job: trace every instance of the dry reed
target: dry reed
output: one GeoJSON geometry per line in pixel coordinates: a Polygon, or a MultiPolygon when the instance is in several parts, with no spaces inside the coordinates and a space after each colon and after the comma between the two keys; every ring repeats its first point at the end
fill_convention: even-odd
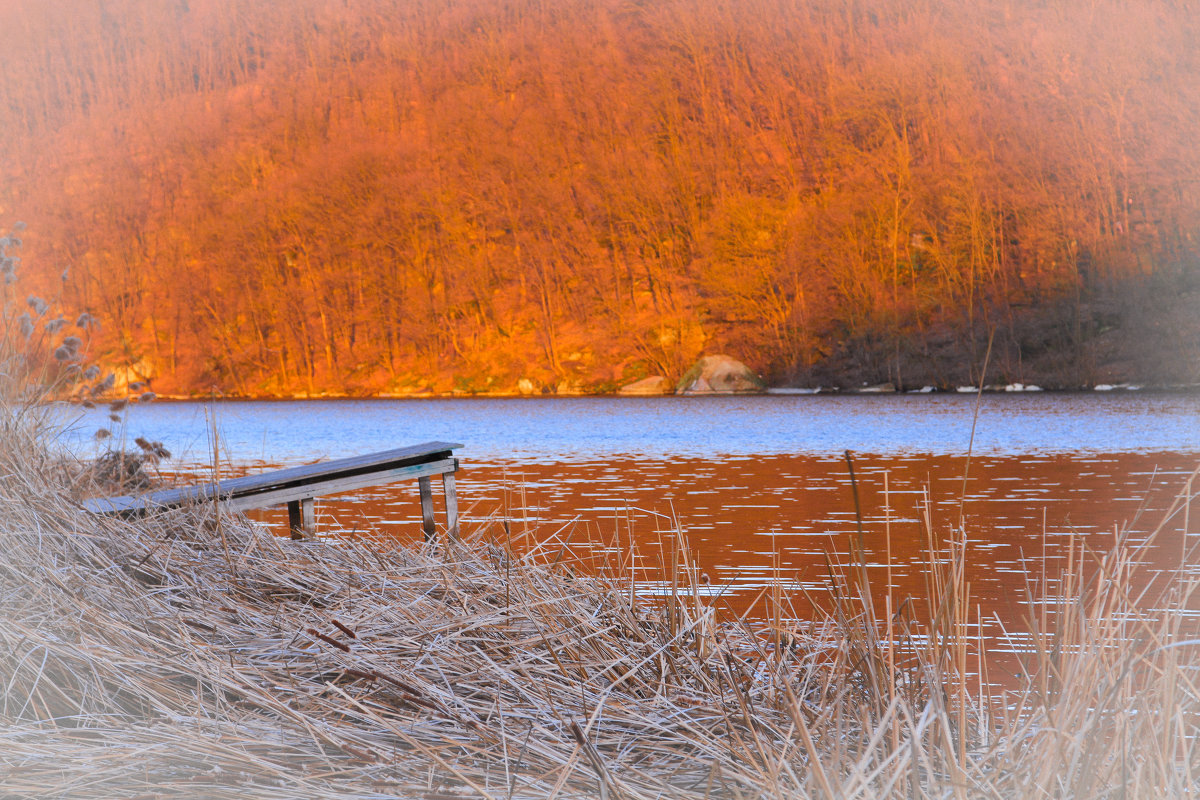
{"type": "MultiPolygon", "coordinates": [[[[891,612],[877,620],[863,570],[830,564],[837,602],[820,618],[796,624],[780,589],[771,593],[768,620],[718,622],[684,546],[666,547],[666,599],[651,605],[631,591],[629,551],[604,561],[583,556],[559,535],[511,540],[503,523],[483,521],[458,542],[406,546],[366,536],[295,542],[207,505],[129,522],[81,514],[36,415],[5,411],[0,417],[0,790],[4,797],[454,798],[1185,797],[1199,790],[1197,645],[1185,627],[1195,616],[1195,572],[1165,576],[1161,604],[1131,594],[1140,548],[1122,539],[1100,554],[1082,548],[1062,582],[1057,604],[1034,615],[1025,686],[999,700],[972,681],[979,654],[963,572],[967,543],[930,541],[931,618],[919,625],[891,612]]],[[[1177,523],[1192,501],[1189,494],[1169,517],[1177,523]]]]}

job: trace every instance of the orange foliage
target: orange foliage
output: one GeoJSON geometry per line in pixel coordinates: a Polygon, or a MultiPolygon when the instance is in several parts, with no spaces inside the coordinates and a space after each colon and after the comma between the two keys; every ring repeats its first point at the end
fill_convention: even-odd
{"type": "Polygon", "coordinates": [[[521,376],[560,390],[603,388],[652,373],[677,374],[703,351],[728,350],[779,381],[811,375],[831,358],[854,361],[864,379],[912,382],[914,365],[948,339],[954,359],[977,364],[981,343],[994,334],[1002,371],[1020,380],[1022,359],[1046,344],[1045,317],[1069,305],[1077,338],[1080,307],[1148,276],[1175,291],[1195,281],[1200,165],[1193,139],[1200,121],[1200,19],[1169,0],[1076,0],[1016,4],[994,0],[769,0],[628,2],[624,0],[297,0],[283,5],[244,0],[6,0],[0,4],[1,217],[30,223],[29,257],[56,275],[65,263],[75,266],[74,305],[104,317],[107,357],[154,374],[157,389],[263,393],[510,389],[521,376]]]}

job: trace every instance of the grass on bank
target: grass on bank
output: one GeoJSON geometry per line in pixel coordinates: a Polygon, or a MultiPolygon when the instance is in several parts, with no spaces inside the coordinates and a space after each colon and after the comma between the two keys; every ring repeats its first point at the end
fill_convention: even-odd
{"type": "MultiPolygon", "coordinates": [[[[873,607],[864,570],[853,564],[832,569],[836,601],[822,616],[802,626],[788,622],[787,597],[775,589],[768,621],[718,623],[684,547],[671,548],[666,600],[650,605],[631,592],[628,555],[605,563],[578,555],[561,539],[511,541],[501,521],[481,521],[458,543],[406,546],[365,537],[297,543],[206,505],[128,523],[79,513],[73,470],[45,446],[55,432],[35,414],[4,409],[0,419],[0,791],[4,797],[513,798],[1187,797],[1200,790],[1200,645],[1195,638],[1197,572],[1184,569],[1156,583],[1157,599],[1137,595],[1140,548],[1121,539],[1102,553],[1079,547],[1057,598],[1030,598],[1032,637],[1024,684],[999,702],[974,674],[978,654],[959,541],[939,547],[930,529],[930,618],[919,625],[873,607]]],[[[1185,526],[1191,496],[1183,495],[1161,530],[1185,526]]]]}

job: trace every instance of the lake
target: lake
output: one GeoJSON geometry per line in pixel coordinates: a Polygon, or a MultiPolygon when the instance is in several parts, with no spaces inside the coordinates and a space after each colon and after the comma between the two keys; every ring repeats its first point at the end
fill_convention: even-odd
{"type": "MultiPolygon", "coordinates": [[[[946,538],[959,523],[967,536],[972,594],[986,617],[1019,629],[1025,585],[1052,579],[1073,537],[1104,548],[1122,528],[1136,538],[1153,529],[1200,462],[1200,396],[1120,391],[1111,393],[1041,394],[814,396],[359,399],[292,401],[161,402],[130,408],[121,426],[109,424],[106,409],[72,410],[67,444],[83,457],[95,451],[92,432],[107,423],[118,437],[161,440],[175,456],[168,470],[203,473],[213,462],[212,430],[216,430],[218,461],[224,473],[298,464],[435,440],[462,442],[459,493],[466,521],[502,517],[520,534],[638,545],[651,579],[664,531],[682,530],[721,602],[737,613],[752,612],[762,587],[783,580],[800,610],[826,596],[826,554],[844,559],[857,519],[845,452],[852,452],[870,568],[882,585],[889,576],[898,597],[923,596],[927,558],[926,515],[936,537],[946,538]]],[[[318,501],[318,523],[418,539],[420,518],[415,482],[357,492],[318,501]]],[[[1196,542],[1199,512],[1172,520],[1146,565],[1149,575],[1177,564],[1184,547],[1196,542]]],[[[272,509],[257,518],[284,529],[286,512],[272,509]]]]}

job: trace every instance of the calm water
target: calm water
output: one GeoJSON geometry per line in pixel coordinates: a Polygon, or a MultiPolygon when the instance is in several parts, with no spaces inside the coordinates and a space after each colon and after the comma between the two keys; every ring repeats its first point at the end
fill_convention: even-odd
{"type": "MultiPolygon", "coordinates": [[[[974,395],[937,395],[600,398],[339,400],[199,403],[164,402],[131,409],[128,435],[158,438],[185,461],[206,463],[212,459],[207,430],[214,419],[227,457],[241,463],[295,463],[391,448],[400,444],[430,440],[463,442],[463,458],[479,463],[555,464],[605,461],[614,458],[692,458],[719,462],[731,457],[839,455],[845,450],[886,455],[962,455],[968,451],[976,405],[974,395]]],[[[985,395],[979,407],[973,453],[992,456],[1027,456],[1072,453],[1131,453],[1164,452],[1200,454],[1200,396],[1123,393],[985,395]]],[[[107,411],[100,408],[79,419],[79,446],[85,448],[93,429],[107,422],[107,411]]]]}
{"type": "MultiPolygon", "coordinates": [[[[888,575],[900,597],[924,594],[927,515],[937,536],[946,536],[960,519],[969,539],[971,590],[985,612],[1018,629],[1025,583],[1053,575],[1066,558],[1065,541],[1082,535],[1102,547],[1121,526],[1140,536],[1154,527],[1200,461],[1200,396],[1122,392],[1110,394],[985,395],[977,407],[973,395],[353,400],[197,403],[171,402],[133,408],[115,434],[161,440],[176,456],[180,472],[212,464],[212,429],[216,427],[220,462],[235,471],[345,456],[431,440],[461,442],[460,500],[468,519],[506,517],[519,532],[638,543],[649,575],[659,560],[660,533],[679,524],[721,599],[740,613],[777,577],[820,600],[825,590],[826,554],[843,555],[857,522],[844,451],[853,451],[870,559],[881,585],[888,575]]],[[[420,535],[415,483],[371,489],[317,502],[319,522],[354,529],[380,529],[408,539],[420,535]]],[[[1172,521],[1146,569],[1150,572],[1177,564],[1184,547],[1200,539],[1200,508],[1192,508],[1187,532],[1181,515],[1172,521]]],[[[89,454],[93,430],[107,421],[107,410],[78,415],[66,440],[81,455],[89,454]]],[[[283,529],[285,512],[268,510],[260,518],[283,529]]]]}

